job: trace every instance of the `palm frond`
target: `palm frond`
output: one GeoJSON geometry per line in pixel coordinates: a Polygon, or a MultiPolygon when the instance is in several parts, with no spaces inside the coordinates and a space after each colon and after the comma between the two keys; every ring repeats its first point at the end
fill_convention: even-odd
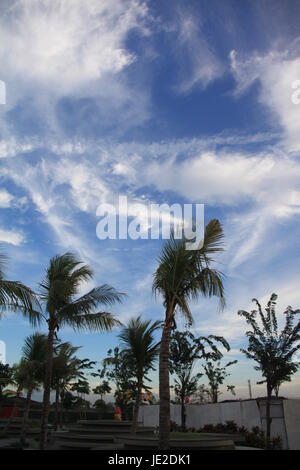
{"type": "Polygon", "coordinates": [[[41,309],[40,304],[35,293],[29,288],[21,283],[17,281],[10,281],[2,279],[0,281],[0,308],[3,312],[5,310],[16,311],[21,311],[23,315],[27,317],[31,323],[35,326],[39,324],[41,319],[41,309]]]}
{"type": "Polygon", "coordinates": [[[62,324],[67,325],[71,327],[75,330],[79,330],[83,329],[93,331],[97,331],[99,332],[112,330],[114,327],[118,327],[123,324],[112,314],[108,312],[98,312],[96,313],[90,313],[71,315],[65,315],[61,320],[62,324]]]}

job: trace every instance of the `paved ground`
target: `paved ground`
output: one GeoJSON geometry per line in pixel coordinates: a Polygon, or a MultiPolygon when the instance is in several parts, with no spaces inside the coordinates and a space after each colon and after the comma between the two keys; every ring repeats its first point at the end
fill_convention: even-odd
{"type": "MultiPolygon", "coordinates": [[[[10,447],[17,448],[19,444],[19,439],[14,437],[9,437],[11,438],[1,438],[0,441],[0,450],[2,450],[6,448],[12,448],[10,447]]],[[[32,439],[28,439],[28,446],[23,450],[37,450],[38,448],[38,442],[32,439]]]]}

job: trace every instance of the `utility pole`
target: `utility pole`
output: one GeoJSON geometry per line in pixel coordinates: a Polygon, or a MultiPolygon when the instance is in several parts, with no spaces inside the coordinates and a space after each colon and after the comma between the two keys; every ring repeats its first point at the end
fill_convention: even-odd
{"type": "Polygon", "coordinates": [[[249,378],[248,382],[249,394],[250,399],[252,399],[252,393],[251,382],[249,378]]]}

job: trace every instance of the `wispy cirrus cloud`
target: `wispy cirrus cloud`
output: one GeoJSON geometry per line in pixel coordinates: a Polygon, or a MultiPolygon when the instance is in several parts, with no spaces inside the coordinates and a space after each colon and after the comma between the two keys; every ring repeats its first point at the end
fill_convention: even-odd
{"type": "Polygon", "coordinates": [[[203,22],[200,14],[195,15],[187,9],[178,8],[176,18],[171,29],[171,31],[176,33],[175,47],[175,55],[178,61],[178,82],[174,89],[179,93],[185,94],[189,93],[196,88],[204,89],[212,82],[223,75],[225,68],[217,53],[207,39],[202,30],[203,22]]]}
{"type": "Polygon", "coordinates": [[[148,98],[146,92],[141,93],[137,87],[133,90],[130,86],[123,72],[136,61],[135,53],[130,51],[127,46],[127,40],[129,33],[138,31],[141,36],[148,35],[147,20],[148,8],[144,2],[137,0],[105,0],[100,2],[96,0],[44,0],[40,3],[33,0],[15,0],[3,6],[0,22],[0,61],[3,66],[1,79],[7,83],[7,101],[1,131],[9,134],[11,125],[22,127],[34,119],[34,114],[39,115],[39,120],[35,121],[36,130],[46,132],[46,127],[56,132],[65,131],[64,115],[66,107],[73,107],[73,125],[89,116],[91,127],[96,125],[97,118],[106,119],[106,130],[110,120],[115,123],[119,113],[127,116],[123,124],[130,122],[143,122],[148,116],[148,98]]]}
{"type": "Polygon", "coordinates": [[[2,242],[14,245],[14,246],[18,246],[22,244],[25,240],[23,234],[14,230],[8,230],[0,228],[0,242],[2,242]]]}
{"type": "Polygon", "coordinates": [[[300,147],[300,106],[295,104],[292,100],[292,96],[295,90],[293,87],[294,82],[300,78],[300,37],[298,37],[284,49],[276,50],[276,48],[264,54],[260,53],[254,53],[247,57],[241,56],[234,50],[230,52],[231,69],[236,81],[236,86],[235,95],[239,96],[247,91],[254,82],[258,82],[260,86],[259,94],[258,98],[261,104],[267,108],[270,112],[269,116],[270,120],[274,124],[282,127],[284,134],[284,143],[286,148],[293,152],[299,153],[300,147]]]}

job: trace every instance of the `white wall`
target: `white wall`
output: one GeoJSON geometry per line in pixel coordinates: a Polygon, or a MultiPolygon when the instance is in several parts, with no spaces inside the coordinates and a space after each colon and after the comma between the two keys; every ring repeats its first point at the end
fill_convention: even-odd
{"type": "MultiPolygon", "coordinates": [[[[255,426],[265,429],[265,405],[263,401],[249,400],[224,403],[189,405],[186,406],[186,421],[187,427],[191,427],[198,429],[207,424],[225,423],[227,421],[235,421],[238,426],[243,426],[250,430],[255,426]]],[[[272,436],[281,436],[284,448],[296,449],[300,449],[300,400],[279,400],[272,401],[271,411],[272,423],[272,436]]],[[[145,426],[152,426],[157,427],[159,423],[159,405],[153,405],[151,406],[142,406],[140,411],[139,420],[145,426]]],[[[171,405],[171,420],[179,424],[181,423],[181,410],[180,405],[171,405]]]]}
{"type": "Polygon", "coordinates": [[[296,450],[300,450],[300,399],[294,399],[292,400],[284,400],[283,405],[285,421],[286,432],[288,437],[288,445],[289,449],[296,450]]]}

